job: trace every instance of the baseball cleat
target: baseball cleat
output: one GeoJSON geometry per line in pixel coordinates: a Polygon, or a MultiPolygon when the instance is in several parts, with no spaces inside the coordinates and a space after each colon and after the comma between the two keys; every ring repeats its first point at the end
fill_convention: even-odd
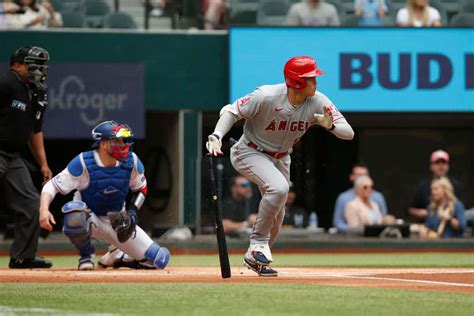
{"type": "Polygon", "coordinates": [[[244,265],[249,269],[257,273],[259,276],[264,277],[274,277],[278,276],[278,272],[272,268],[266,265],[261,265],[249,259],[244,257],[244,265]]]}
{"type": "Polygon", "coordinates": [[[94,255],[90,255],[92,256],[81,257],[79,260],[78,270],[84,271],[93,270],[94,270],[94,255]]]}
{"type": "Polygon", "coordinates": [[[116,260],[122,257],[123,257],[124,253],[120,250],[114,246],[109,246],[109,249],[107,253],[102,256],[98,262],[98,267],[103,268],[114,267],[114,264],[116,260]]]}
{"type": "Polygon", "coordinates": [[[255,245],[250,245],[250,246],[245,256],[248,259],[250,259],[261,265],[270,265],[273,260],[272,255],[270,249],[267,245],[253,244],[255,245]]]}

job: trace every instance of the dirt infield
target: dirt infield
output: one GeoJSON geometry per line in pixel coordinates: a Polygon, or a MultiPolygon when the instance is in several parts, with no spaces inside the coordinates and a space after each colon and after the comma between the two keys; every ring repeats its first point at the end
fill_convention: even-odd
{"type": "Polygon", "coordinates": [[[427,291],[441,291],[467,293],[474,294],[474,269],[464,268],[397,269],[325,268],[279,268],[279,277],[264,278],[256,276],[253,272],[243,267],[232,267],[232,278],[223,280],[220,276],[219,268],[213,267],[172,267],[165,271],[147,270],[113,269],[88,271],[81,271],[65,268],[59,268],[48,270],[18,270],[0,269],[0,282],[80,283],[180,283],[297,283],[354,287],[388,288],[427,291]]]}

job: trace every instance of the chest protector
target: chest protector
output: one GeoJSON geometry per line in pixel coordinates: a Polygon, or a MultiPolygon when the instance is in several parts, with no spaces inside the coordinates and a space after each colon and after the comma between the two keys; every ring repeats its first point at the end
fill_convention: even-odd
{"type": "Polygon", "coordinates": [[[90,179],[89,187],[81,191],[82,199],[94,213],[101,216],[105,216],[108,211],[119,211],[123,208],[129,189],[130,178],[133,168],[133,156],[130,151],[127,157],[119,166],[113,167],[101,167],[97,165],[92,150],[82,154],[90,179]]]}

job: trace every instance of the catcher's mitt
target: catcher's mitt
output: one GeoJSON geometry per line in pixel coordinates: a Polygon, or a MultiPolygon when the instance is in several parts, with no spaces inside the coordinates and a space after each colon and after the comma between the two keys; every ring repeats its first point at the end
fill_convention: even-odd
{"type": "Polygon", "coordinates": [[[112,227],[116,233],[118,238],[119,242],[123,243],[127,241],[132,235],[136,233],[136,215],[129,211],[123,210],[119,212],[108,212],[107,215],[110,221],[112,227]]]}

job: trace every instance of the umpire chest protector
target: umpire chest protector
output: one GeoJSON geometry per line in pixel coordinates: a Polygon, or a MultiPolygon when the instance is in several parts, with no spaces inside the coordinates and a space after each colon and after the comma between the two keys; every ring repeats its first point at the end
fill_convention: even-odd
{"type": "Polygon", "coordinates": [[[95,214],[102,216],[106,216],[108,211],[119,211],[123,208],[129,189],[130,178],[133,168],[133,154],[129,152],[128,157],[116,167],[100,167],[95,160],[93,151],[89,151],[82,154],[90,179],[89,186],[81,192],[82,199],[95,214]]]}

